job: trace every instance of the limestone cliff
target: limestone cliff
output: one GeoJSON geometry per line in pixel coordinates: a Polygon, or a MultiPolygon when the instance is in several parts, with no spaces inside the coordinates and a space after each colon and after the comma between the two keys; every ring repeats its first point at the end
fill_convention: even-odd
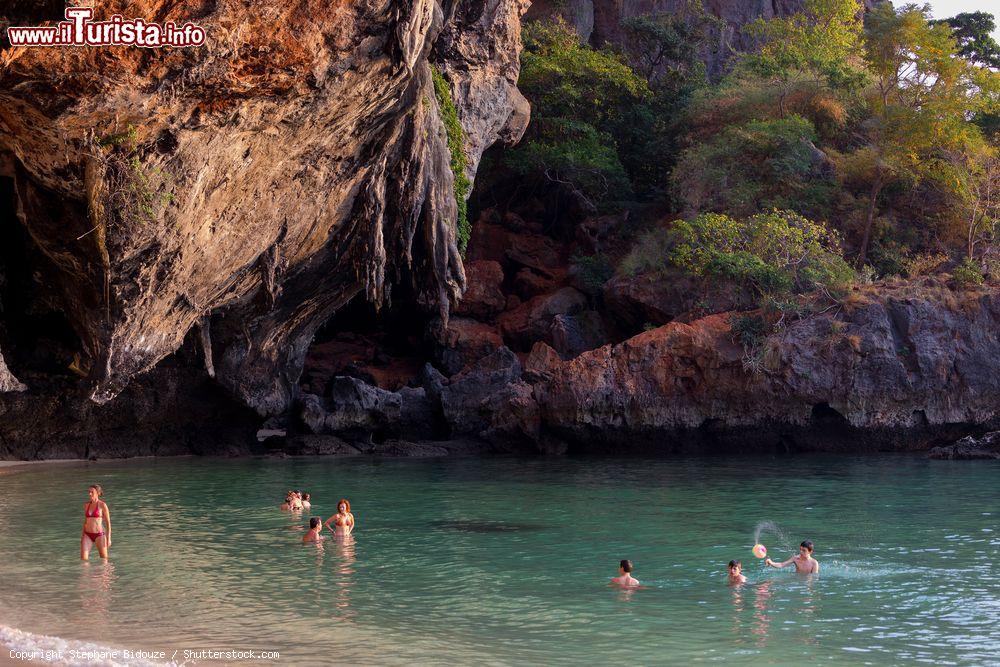
{"type": "MultiPolygon", "coordinates": [[[[153,50],[137,48],[5,48],[0,56],[0,177],[13,178],[15,211],[38,261],[29,268],[41,285],[39,298],[64,315],[80,340],[80,367],[88,373],[94,402],[109,402],[134,379],[177,350],[197,326],[208,373],[261,414],[282,413],[291,403],[307,346],[320,325],[356,294],[380,305],[402,284],[424,308],[446,317],[465,282],[456,242],[456,200],[447,139],[431,80],[433,66],[447,79],[462,125],[469,177],[474,176],[482,152],[496,140],[516,141],[527,123],[527,105],[517,90],[521,0],[362,0],[355,2],[210,0],[198,3],[114,0],[97,5],[98,18],[119,14],[159,22],[197,22],[209,35],[204,47],[153,50]]],[[[54,20],[20,4],[19,22],[54,20]]]]}
{"type": "MultiPolygon", "coordinates": [[[[675,14],[683,11],[691,4],[689,0],[538,0],[533,2],[528,14],[529,18],[545,18],[559,15],[577,30],[582,40],[596,47],[609,43],[619,45],[627,44],[621,21],[644,15],[675,14]]],[[[744,51],[752,46],[752,39],[742,31],[744,25],[759,18],[765,19],[792,14],[802,8],[802,0],[705,0],[702,5],[707,13],[720,19],[718,25],[714,27],[702,55],[710,75],[718,74],[733,53],[744,51]]]]}
{"type": "Polygon", "coordinates": [[[922,449],[952,426],[988,424],[1000,415],[1000,293],[995,289],[953,293],[910,286],[886,287],[856,303],[797,321],[767,339],[758,353],[760,364],[747,364],[745,348],[733,340],[730,312],[687,323],[673,322],[614,345],[605,346],[564,362],[541,344],[533,350],[525,370],[535,378],[534,395],[540,409],[542,424],[573,441],[645,441],[667,448],[681,446],[678,436],[693,433],[753,449],[762,439],[774,443],[784,435],[806,448],[845,448],[850,431],[867,434],[867,447],[888,446],[894,449],[922,449]]]}

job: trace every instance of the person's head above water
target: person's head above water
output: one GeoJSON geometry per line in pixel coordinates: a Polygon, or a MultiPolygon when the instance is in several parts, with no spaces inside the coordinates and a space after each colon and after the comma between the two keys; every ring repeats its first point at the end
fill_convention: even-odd
{"type": "Polygon", "coordinates": [[[302,496],[302,499],[306,501],[309,501],[311,497],[309,493],[308,492],[304,492],[302,496]]]}
{"type": "Polygon", "coordinates": [[[800,553],[803,555],[808,556],[812,554],[814,550],[814,545],[812,541],[808,540],[803,540],[800,545],[800,553]]]}
{"type": "Polygon", "coordinates": [[[321,529],[322,523],[320,517],[312,517],[310,520],[310,528],[315,529],[320,526],[321,529]]]}
{"type": "Polygon", "coordinates": [[[351,507],[349,501],[346,499],[341,499],[338,503],[337,508],[338,512],[349,513],[351,512],[351,507]]]}
{"type": "Polygon", "coordinates": [[[631,573],[633,569],[633,565],[631,561],[626,559],[620,561],[619,569],[624,573],[627,574],[631,573]]]}
{"type": "Polygon", "coordinates": [[[735,568],[740,569],[742,568],[742,564],[740,560],[730,560],[728,566],[729,570],[731,571],[735,568]]]}

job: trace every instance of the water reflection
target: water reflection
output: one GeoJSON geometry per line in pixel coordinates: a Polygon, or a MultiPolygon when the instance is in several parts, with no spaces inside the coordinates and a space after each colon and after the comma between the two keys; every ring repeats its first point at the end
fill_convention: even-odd
{"type": "Polygon", "coordinates": [[[336,598],[334,604],[337,611],[337,617],[343,620],[350,620],[355,616],[351,606],[351,593],[355,582],[356,542],[353,534],[335,534],[332,538],[327,540],[327,544],[333,546],[337,554],[338,558],[335,568],[335,574],[336,598]]]}
{"type": "Polygon", "coordinates": [[[743,616],[746,609],[744,590],[747,584],[729,584],[733,608],[733,630],[736,637],[742,638],[743,616]]]}
{"type": "Polygon", "coordinates": [[[111,609],[112,596],[114,583],[116,579],[114,563],[109,561],[81,561],[78,582],[78,589],[80,597],[80,606],[82,614],[81,625],[90,630],[98,631],[108,622],[111,609]]]}
{"type": "Polygon", "coordinates": [[[758,584],[755,590],[754,613],[751,631],[757,638],[757,646],[762,647],[767,645],[769,631],[771,620],[768,610],[769,602],[774,592],[770,590],[775,580],[770,579],[758,584]]]}

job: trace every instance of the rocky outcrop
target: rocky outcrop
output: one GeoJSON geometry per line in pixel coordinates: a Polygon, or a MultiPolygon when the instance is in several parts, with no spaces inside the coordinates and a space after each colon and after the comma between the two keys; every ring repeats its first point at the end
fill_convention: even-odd
{"type": "Polygon", "coordinates": [[[10,371],[4,359],[2,354],[0,354],[0,393],[9,392],[18,392],[26,390],[26,386],[15,377],[10,371]]]}
{"type": "Polygon", "coordinates": [[[573,287],[566,287],[552,293],[538,296],[501,315],[498,321],[504,338],[519,349],[528,350],[536,341],[543,340],[551,344],[553,340],[552,330],[555,319],[560,316],[574,316],[587,308],[587,297],[573,287]]]}
{"type": "Polygon", "coordinates": [[[457,373],[503,346],[503,340],[499,332],[493,326],[474,320],[463,318],[452,318],[448,323],[444,343],[440,346],[439,361],[443,370],[450,375],[457,373]]]}
{"type": "Polygon", "coordinates": [[[1000,431],[987,433],[980,437],[967,436],[951,445],[932,448],[928,454],[929,458],[951,460],[1000,459],[1000,431]]]}
{"type": "Polygon", "coordinates": [[[451,379],[441,392],[441,403],[445,418],[454,434],[474,436],[490,442],[523,447],[527,443],[536,443],[539,439],[539,427],[538,410],[531,386],[522,380],[522,367],[516,355],[504,346],[451,379]]]}
{"type": "Polygon", "coordinates": [[[783,428],[806,431],[817,425],[868,435],[871,446],[886,444],[895,448],[922,448],[928,443],[913,434],[951,425],[986,424],[998,417],[1000,406],[1000,290],[934,295],[906,288],[889,290],[847,314],[814,316],[793,323],[765,341],[748,364],[747,352],[733,340],[730,314],[715,315],[687,324],[673,322],[616,345],[608,345],[566,361],[537,349],[529,357],[526,372],[536,379],[533,391],[541,412],[542,428],[577,442],[668,442],[680,434],[709,430],[736,433],[762,428],[779,438],[783,428]]]}
{"type": "Polygon", "coordinates": [[[471,261],[465,264],[467,283],[467,288],[460,301],[454,310],[455,314],[466,315],[482,319],[489,319],[502,311],[506,303],[506,298],[501,289],[504,278],[503,268],[498,262],[489,260],[471,261]]]}
{"type": "Polygon", "coordinates": [[[159,21],[196,22],[207,31],[208,45],[190,49],[92,48],[7,48],[0,57],[0,175],[14,178],[17,215],[42,261],[33,268],[47,288],[46,299],[64,313],[79,339],[95,402],[106,403],[180,347],[188,331],[198,326],[208,374],[261,415],[281,413],[292,403],[307,346],[320,325],[357,294],[379,305],[403,282],[417,304],[445,319],[466,281],[455,238],[456,203],[446,133],[431,80],[432,66],[447,79],[463,130],[468,177],[474,177],[482,151],[496,141],[515,141],[529,118],[527,104],[516,89],[522,0],[372,0],[336,4],[282,0],[251,8],[232,0],[196,4],[151,0],[110,0],[95,7],[99,19],[119,14],[159,21]]]}

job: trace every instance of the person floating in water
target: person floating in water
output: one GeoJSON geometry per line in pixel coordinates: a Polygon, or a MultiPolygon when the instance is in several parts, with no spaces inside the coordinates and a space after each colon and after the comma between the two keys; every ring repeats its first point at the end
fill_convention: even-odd
{"type": "Polygon", "coordinates": [[[610,584],[624,588],[636,588],[640,586],[640,582],[630,575],[633,569],[633,565],[630,560],[624,559],[620,561],[619,570],[619,576],[611,579],[610,584]]]}
{"type": "Polygon", "coordinates": [[[81,540],[81,548],[80,555],[82,560],[89,560],[89,553],[95,544],[102,559],[108,559],[108,550],[111,545],[111,524],[109,508],[105,502],[99,499],[103,494],[102,486],[94,484],[88,488],[89,501],[84,504],[85,515],[81,540]],[[107,526],[107,533],[103,532],[105,521],[107,526]]]}
{"type": "Polygon", "coordinates": [[[795,564],[796,572],[804,574],[812,574],[819,573],[820,565],[812,556],[814,549],[813,541],[808,540],[804,540],[800,545],[798,554],[780,563],[776,563],[769,558],[764,561],[766,565],[776,568],[783,568],[791,564],[795,564]]]}
{"type": "Polygon", "coordinates": [[[329,518],[325,523],[326,527],[332,531],[335,535],[341,536],[345,536],[351,533],[355,526],[355,520],[351,510],[350,502],[346,499],[342,499],[338,502],[337,509],[337,513],[329,518]],[[333,526],[329,525],[333,522],[333,526]]]}
{"type": "Polygon", "coordinates": [[[740,560],[731,560],[728,565],[728,582],[733,585],[736,585],[746,583],[747,579],[745,575],[742,575],[742,564],[740,560]]]}
{"type": "Polygon", "coordinates": [[[321,518],[317,517],[312,517],[310,520],[310,530],[302,537],[302,543],[318,542],[324,539],[319,533],[322,531],[323,525],[321,518]]]}

